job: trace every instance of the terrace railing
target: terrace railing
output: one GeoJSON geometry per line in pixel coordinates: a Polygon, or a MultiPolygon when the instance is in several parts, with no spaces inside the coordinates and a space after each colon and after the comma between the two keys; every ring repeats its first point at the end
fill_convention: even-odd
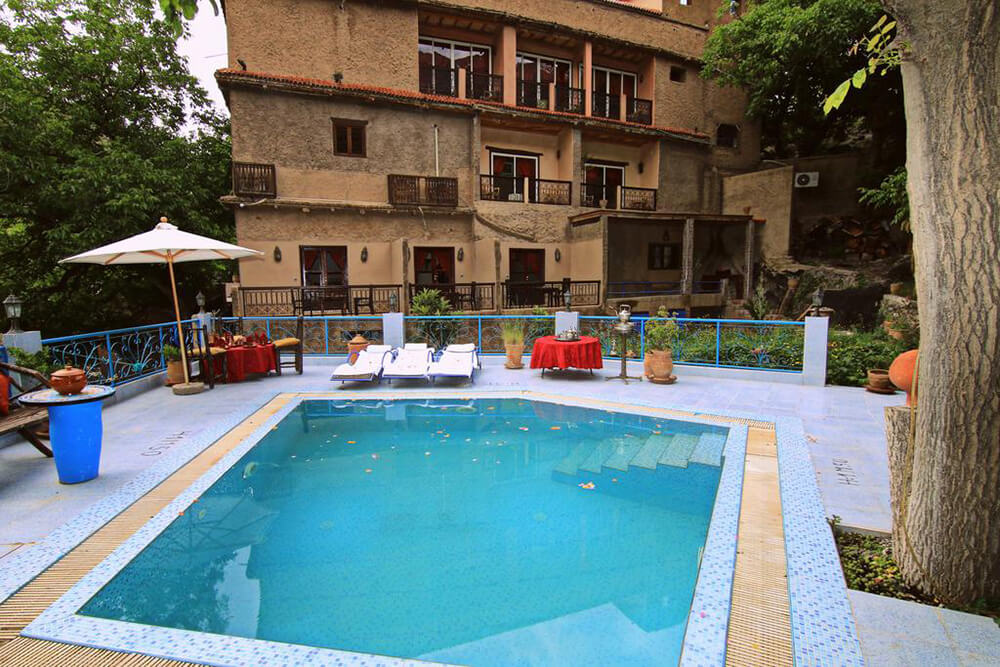
{"type": "Polygon", "coordinates": [[[490,201],[526,202],[543,204],[564,205],[572,205],[572,183],[568,181],[493,175],[480,175],[480,199],[490,201]]]}
{"type": "Polygon", "coordinates": [[[656,189],[651,188],[621,187],[621,209],[626,210],[641,210],[652,211],[656,210],[656,199],[657,193],[656,189]]]}
{"type": "Polygon", "coordinates": [[[457,97],[458,93],[457,77],[458,71],[453,68],[443,67],[421,66],[419,70],[419,90],[423,93],[453,97],[457,97]]]}
{"type": "Polygon", "coordinates": [[[592,94],[592,111],[591,115],[594,117],[618,120],[621,118],[621,94],[611,94],[594,91],[592,94]]]}
{"type": "Polygon", "coordinates": [[[652,125],[652,101],[647,99],[632,97],[626,98],[626,121],[648,125],[652,125]]]}
{"type": "Polygon", "coordinates": [[[236,196],[267,198],[276,198],[276,173],[274,164],[234,162],[232,168],[232,183],[233,191],[236,196]]]}
{"type": "Polygon", "coordinates": [[[496,74],[470,72],[467,73],[467,83],[466,94],[468,98],[488,101],[499,102],[503,102],[503,76],[496,74]]]}
{"type": "Polygon", "coordinates": [[[611,184],[606,185],[598,183],[581,183],[580,205],[584,207],[611,209],[617,208],[618,196],[618,186],[611,184]]]}
{"type": "MultiPolygon", "coordinates": [[[[176,321],[156,324],[44,339],[42,343],[48,351],[54,364],[58,366],[71,365],[84,370],[89,383],[115,386],[165,370],[167,363],[162,353],[163,345],[179,346],[176,321]]],[[[182,320],[185,339],[189,344],[192,339],[195,320],[182,320]]]]}
{"type": "Polygon", "coordinates": [[[530,200],[535,203],[543,204],[564,205],[571,205],[572,201],[572,183],[568,181],[545,179],[531,179],[529,182],[529,190],[530,200]]]}
{"type": "Polygon", "coordinates": [[[617,298],[664,295],[677,295],[683,293],[683,283],[679,281],[662,281],[658,282],[646,281],[632,281],[630,282],[609,282],[606,297],[611,298],[617,298]]]}
{"type": "Polygon", "coordinates": [[[398,308],[402,303],[402,285],[395,284],[327,286],[240,287],[238,291],[238,312],[244,316],[263,316],[324,315],[373,314],[389,312],[394,297],[398,308]]]}
{"type": "Polygon", "coordinates": [[[445,177],[416,176],[389,174],[388,179],[388,193],[389,203],[393,205],[422,205],[456,207],[458,203],[458,179],[445,177]]]}
{"type": "Polygon", "coordinates": [[[564,305],[564,293],[569,288],[572,306],[583,306],[600,305],[600,281],[579,281],[566,280],[562,281],[534,282],[518,282],[506,281],[501,286],[503,308],[528,308],[537,306],[548,307],[560,307],[564,305]]]}
{"type": "MultiPolygon", "coordinates": [[[[383,320],[381,316],[364,315],[360,316],[304,316],[303,321],[303,354],[316,355],[328,355],[345,354],[347,350],[346,344],[356,335],[361,334],[372,344],[381,344],[383,340],[383,320]]],[[[268,316],[264,317],[231,317],[215,318],[213,325],[217,331],[227,331],[235,335],[262,332],[271,340],[296,336],[297,318],[290,316],[268,316]]]]}
{"type": "Polygon", "coordinates": [[[480,199],[490,201],[512,201],[523,202],[525,198],[525,179],[511,176],[491,175],[485,174],[480,176],[480,199]]]}
{"type": "Polygon", "coordinates": [[[494,283],[489,283],[466,282],[468,283],[438,283],[423,285],[409,284],[409,301],[412,302],[415,295],[425,289],[437,290],[447,299],[454,309],[465,311],[478,311],[491,310],[495,309],[494,290],[494,283]]]}

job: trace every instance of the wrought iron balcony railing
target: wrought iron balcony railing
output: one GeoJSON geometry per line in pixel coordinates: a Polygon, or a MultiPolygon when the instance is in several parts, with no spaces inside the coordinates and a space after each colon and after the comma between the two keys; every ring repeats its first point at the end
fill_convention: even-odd
{"type": "Polygon", "coordinates": [[[503,102],[503,76],[495,74],[468,72],[467,77],[466,96],[471,99],[499,102],[503,102]]]}
{"type": "Polygon", "coordinates": [[[452,97],[457,97],[458,93],[457,76],[457,69],[444,67],[421,66],[419,69],[419,86],[420,92],[428,94],[434,94],[452,97]]]}
{"type": "Polygon", "coordinates": [[[629,97],[626,101],[626,121],[648,125],[652,124],[652,102],[651,100],[634,97],[629,97]]]}

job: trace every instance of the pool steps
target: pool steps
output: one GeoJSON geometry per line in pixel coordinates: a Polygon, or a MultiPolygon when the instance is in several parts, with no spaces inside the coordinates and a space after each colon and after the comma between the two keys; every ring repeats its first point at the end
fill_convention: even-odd
{"type": "Polygon", "coordinates": [[[692,463],[717,467],[721,466],[722,453],[727,437],[719,433],[706,433],[699,435],[681,433],[672,435],[652,434],[643,442],[640,438],[622,437],[611,438],[598,443],[580,443],[556,466],[555,471],[567,475],[576,475],[580,471],[600,473],[605,467],[625,472],[632,466],[653,470],[659,465],[685,468],[692,463]]]}

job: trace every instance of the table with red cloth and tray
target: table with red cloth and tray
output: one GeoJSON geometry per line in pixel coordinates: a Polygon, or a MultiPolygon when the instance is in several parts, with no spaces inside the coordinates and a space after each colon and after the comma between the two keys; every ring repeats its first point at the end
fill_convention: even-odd
{"type": "Polygon", "coordinates": [[[560,341],[553,335],[536,338],[531,353],[530,369],[542,369],[542,376],[546,369],[566,369],[571,368],[592,371],[603,367],[601,342],[596,337],[582,336],[577,340],[571,341],[560,341]]]}
{"type": "MultiPolygon", "coordinates": [[[[276,350],[274,344],[268,341],[262,336],[252,336],[246,337],[246,342],[234,342],[233,337],[227,337],[213,340],[213,347],[225,347],[225,365],[227,373],[226,382],[239,382],[245,380],[248,374],[265,374],[276,370],[276,350]]],[[[213,359],[217,373],[222,373],[222,359],[220,355],[213,359]]]]}

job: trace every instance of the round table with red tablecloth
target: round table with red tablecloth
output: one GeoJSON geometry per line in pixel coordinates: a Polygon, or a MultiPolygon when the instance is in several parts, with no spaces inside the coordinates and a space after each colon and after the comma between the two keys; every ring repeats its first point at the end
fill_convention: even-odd
{"type": "MultiPolygon", "coordinates": [[[[275,347],[273,343],[244,346],[239,345],[226,348],[227,382],[236,382],[243,381],[247,374],[260,373],[267,373],[276,369],[275,360],[275,347]]],[[[220,358],[217,363],[221,362],[220,358]]]]}
{"type": "Polygon", "coordinates": [[[591,370],[603,368],[601,342],[596,337],[581,336],[579,340],[566,342],[560,341],[554,336],[545,336],[536,339],[532,348],[530,367],[534,369],[542,369],[543,373],[545,369],[565,369],[570,368],[591,370]]]}

